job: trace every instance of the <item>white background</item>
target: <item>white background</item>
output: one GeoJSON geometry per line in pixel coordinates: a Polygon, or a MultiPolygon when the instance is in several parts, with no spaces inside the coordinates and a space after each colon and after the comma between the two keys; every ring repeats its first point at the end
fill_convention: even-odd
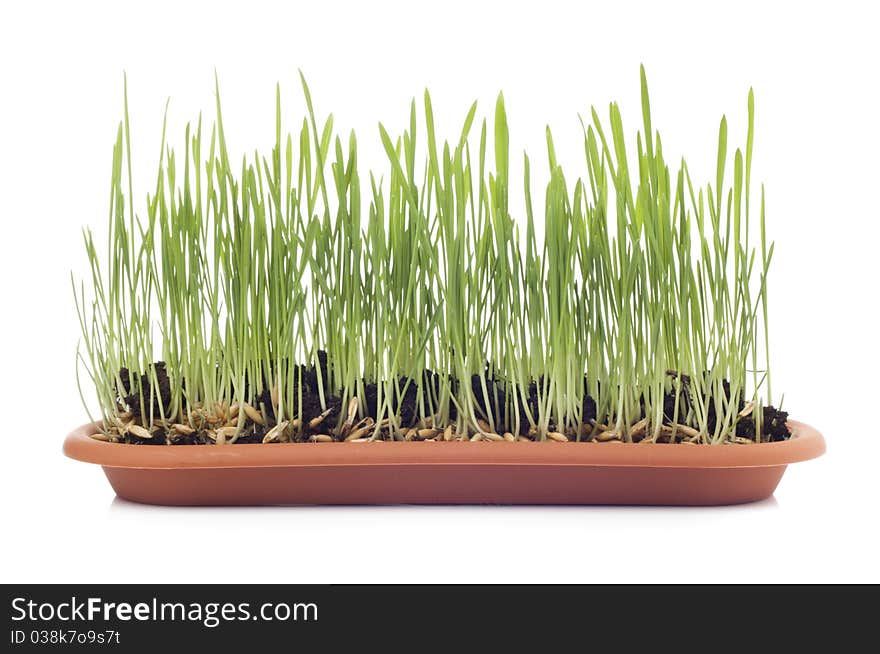
{"type": "Polygon", "coordinates": [[[798,4],[735,2],[714,10],[706,3],[458,3],[281,4],[144,2],[139,6],[31,2],[0,8],[0,279],[2,283],[2,439],[0,581],[321,582],[880,581],[878,523],[877,348],[878,128],[877,21],[863,3],[798,4]],[[86,420],[74,382],[74,354],[78,334],[68,276],[85,264],[79,229],[86,224],[102,230],[106,217],[112,140],[122,113],[122,72],[128,73],[136,196],[142,199],[152,183],[165,101],[171,97],[169,131],[179,145],[186,120],[213,116],[213,73],[220,75],[226,131],[238,153],[268,146],[273,138],[274,84],[282,84],[288,128],[297,129],[303,112],[295,70],[306,72],[319,115],[334,111],[339,132],[357,129],[362,167],[384,165],[375,125],[380,119],[394,133],[404,128],[410,99],[431,88],[439,131],[453,139],[472,100],[489,113],[498,89],[506,94],[513,152],[528,147],[536,171],[544,169],[543,129],[549,123],[566,170],[582,166],[578,113],[619,99],[629,134],[638,127],[638,63],[647,65],[654,116],[669,162],[684,153],[701,180],[712,176],[718,121],[727,112],[732,145],[744,142],[746,95],[752,84],[757,100],[754,179],[766,182],[769,231],[777,244],[771,281],[774,381],[793,416],[819,427],[829,441],[826,457],[789,468],[774,498],[755,505],[714,509],[451,507],[180,509],[140,506],[115,500],[99,468],[63,458],[60,445],[67,431],[86,420]]]}

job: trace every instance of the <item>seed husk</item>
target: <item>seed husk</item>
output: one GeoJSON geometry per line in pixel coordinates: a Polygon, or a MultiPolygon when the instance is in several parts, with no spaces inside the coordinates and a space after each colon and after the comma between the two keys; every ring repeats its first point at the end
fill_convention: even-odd
{"type": "Polygon", "coordinates": [[[90,434],[90,438],[100,441],[109,442],[112,440],[111,435],[99,432],[98,433],[90,434]]]}
{"type": "Polygon", "coordinates": [[[265,425],[265,421],[260,411],[259,411],[248,403],[242,403],[241,407],[244,411],[247,417],[255,423],[259,425],[265,425]]]}
{"type": "Polygon", "coordinates": [[[547,433],[547,438],[554,441],[559,442],[569,442],[569,438],[564,434],[560,432],[552,431],[547,433]]]}
{"type": "Polygon", "coordinates": [[[182,435],[191,435],[196,431],[188,425],[180,423],[174,423],[172,426],[172,430],[182,435]]]}
{"type": "Polygon", "coordinates": [[[350,399],[347,410],[347,424],[353,424],[356,417],[359,404],[359,399],[355,396],[350,399]]]}
{"type": "Polygon", "coordinates": [[[310,440],[314,442],[333,442],[334,439],[328,434],[314,434],[310,436],[310,440]]]}
{"type": "Polygon", "coordinates": [[[314,418],[309,421],[308,425],[310,429],[314,429],[321,425],[325,419],[330,413],[332,409],[327,409],[318,416],[314,418]]]}
{"type": "Polygon", "coordinates": [[[153,439],[153,434],[145,428],[139,425],[131,424],[126,427],[127,432],[142,439],[153,439]]]}
{"type": "Polygon", "coordinates": [[[745,418],[749,416],[753,413],[755,407],[755,403],[753,401],[749,401],[739,413],[738,416],[741,418],[745,418]]]}
{"type": "Polygon", "coordinates": [[[516,440],[511,432],[505,432],[503,435],[503,439],[506,441],[510,442],[514,442],[516,440]]]}
{"type": "Polygon", "coordinates": [[[269,430],[264,436],[262,441],[263,443],[276,442],[288,442],[290,439],[290,421],[282,421],[269,430]]]}
{"type": "Polygon", "coordinates": [[[432,438],[438,434],[437,430],[430,428],[425,428],[417,430],[416,435],[421,439],[425,439],[432,438]]]}
{"type": "Polygon", "coordinates": [[[620,435],[618,432],[611,430],[606,430],[601,432],[595,436],[595,440],[599,442],[610,442],[621,439],[620,435]]]}
{"type": "Polygon", "coordinates": [[[480,430],[485,433],[488,433],[493,431],[488,422],[482,419],[477,418],[476,423],[480,430]]]}
{"type": "Polygon", "coordinates": [[[350,442],[357,441],[361,439],[368,433],[371,431],[372,427],[365,426],[354,430],[349,433],[344,439],[345,442],[350,442]]]}
{"type": "Polygon", "coordinates": [[[483,434],[482,432],[478,432],[471,436],[470,440],[471,442],[475,442],[482,441],[483,439],[483,434]]]}
{"type": "Polygon", "coordinates": [[[452,425],[447,425],[443,432],[443,440],[447,442],[453,440],[454,434],[452,425]]]}
{"type": "Polygon", "coordinates": [[[671,427],[672,426],[677,432],[689,437],[696,439],[700,439],[700,432],[692,427],[678,423],[672,423],[671,427]]]}
{"type": "Polygon", "coordinates": [[[500,442],[505,440],[502,435],[492,432],[487,432],[483,434],[484,440],[495,442],[500,442]]]}
{"type": "Polygon", "coordinates": [[[114,416],[108,417],[106,422],[112,427],[120,429],[124,429],[128,423],[114,416]]]}
{"type": "Polygon", "coordinates": [[[642,435],[646,430],[649,423],[649,418],[645,418],[640,420],[631,427],[630,434],[632,437],[636,437],[642,435]]]}
{"type": "Polygon", "coordinates": [[[231,427],[225,426],[217,429],[214,432],[216,436],[216,442],[219,444],[224,444],[234,438],[238,432],[238,429],[235,427],[231,427]]]}

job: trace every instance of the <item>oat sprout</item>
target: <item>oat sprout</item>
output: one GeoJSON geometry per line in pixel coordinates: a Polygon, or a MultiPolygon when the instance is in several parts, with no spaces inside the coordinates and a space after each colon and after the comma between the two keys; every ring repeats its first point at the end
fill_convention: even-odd
{"type": "Polygon", "coordinates": [[[267,156],[254,151],[236,164],[230,159],[218,84],[215,116],[210,126],[201,118],[185,127],[182,149],[174,150],[163,128],[156,180],[142,210],[134,203],[127,91],[112,156],[108,242],[103,256],[90,229],[83,232],[91,276],[72,282],[82,336],[78,362],[97,392],[104,438],[139,443],[211,443],[390,439],[750,442],[787,437],[785,413],[771,408],[767,282],[774,245],[767,240],[762,186],[757,234],[751,223],[754,94],[749,91],[746,146],[729,154],[726,117],[719,124],[715,179],[696,185],[684,160],[671,169],[652,121],[646,75],[641,68],[642,124],[630,149],[618,105],[611,102],[605,119],[594,107],[582,121],[584,165],[570,177],[559,164],[550,128],[546,134],[549,181],[542,196],[532,194],[532,162],[525,153],[522,186],[510,179],[510,137],[504,98],[499,93],[491,119],[478,119],[476,102],[467,110],[456,138],[442,141],[435,129],[431,96],[411,102],[409,126],[396,136],[380,123],[377,133],[387,158],[381,172],[361,173],[356,135],[338,136],[331,114],[322,119],[303,76],[300,80],[307,111],[297,134],[284,132],[280,88],[276,86],[274,144],[267,156]],[[525,215],[511,215],[511,193],[524,193],[525,215]]]}

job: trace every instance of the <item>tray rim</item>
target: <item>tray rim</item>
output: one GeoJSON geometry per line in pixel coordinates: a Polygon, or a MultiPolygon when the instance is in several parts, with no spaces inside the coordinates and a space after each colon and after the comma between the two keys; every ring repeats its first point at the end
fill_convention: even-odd
{"type": "Polygon", "coordinates": [[[76,460],[114,468],[178,470],[201,469],[328,467],[381,465],[455,465],[499,465],[620,467],[701,469],[775,467],[816,458],[826,451],[825,440],[818,430],[802,422],[789,419],[788,424],[794,436],[786,441],[745,445],[701,445],[585,442],[581,443],[406,442],[242,444],[226,446],[195,445],[157,446],[109,443],[90,438],[97,429],[97,423],[86,423],[71,431],[64,440],[63,453],[76,460]]]}

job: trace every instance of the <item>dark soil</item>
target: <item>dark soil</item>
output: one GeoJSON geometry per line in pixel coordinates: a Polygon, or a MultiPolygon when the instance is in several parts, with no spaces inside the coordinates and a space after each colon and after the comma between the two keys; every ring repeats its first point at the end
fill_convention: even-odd
{"type": "MultiPolygon", "coordinates": [[[[414,426],[419,417],[418,390],[417,380],[410,380],[407,376],[402,376],[397,379],[395,384],[390,385],[391,397],[390,403],[393,412],[400,417],[400,424],[404,427],[414,426]]],[[[364,402],[366,416],[378,421],[379,417],[379,385],[362,379],[364,390],[364,402]]],[[[434,399],[439,393],[439,376],[431,370],[425,370],[423,374],[422,388],[425,395],[430,394],[434,399]]],[[[383,385],[383,405],[387,399],[384,394],[389,390],[387,386],[383,385]]],[[[428,407],[428,400],[425,396],[424,402],[428,407]]]]}
{"type": "Polygon", "coordinates": [[[592,421],[597,419],[597,406],[595,401],[590,395],[585,395],[582,405],[582,423],[588,424],[592,421]]]}
{"type": "Polygon", "coordinates": [[[246,444],[251,443],[262,443],[264,437],[269,428],[265,426],[249,422],[241,433],[239,433],[236,443],[246,444]]]}
{"type": "MultiPolygon", "coordinates": [[[[786,423],[788,412],[782,411],[770,406],[763,408],[764,420],[762,432],[762,441],[770,441],[774,442],[781,441],[788,439],[791,435],[786,423]]],[[[753,416],[738,419],[736,430],[736,435],[754,440],[756,439],[755,421],[753,416]]]]}
{"type": "Polygon", "coordinates": [[[167,374],[165,362],[159,361],[151,365],[151,370],[155,371],[155,376],[158,383],[158,388],[154,388],[151,375],[147,373],[142,374],[138,384],[136,375],[131,373],[127,368],[121,368],[119,374],[125,395],[121,398],[122,402],[140,422],[145,418],[149,421],[150,415],[150,401],[152,397],[152,416],[155,418],[170,411],[171,398],[170,381],[167,374]],[[142,407],[142,400],[147,405],[142,407]]]}
{"type": "Polygon", "coordinates": [[[127,437],[132,444],[152,445],[167,445],[167,432],[162,428],[160,428],[153,433],[153,437],[148,439],[143,439],[131,434],[130,433],[127,437]]]}
{"type": "MultiPolygon", "coordinates": [[[[297,433],[295,440],[304,441],[314,434],[329,434],[334,431],[344,410],[340,396],[329,387],[329,367],[326,353],[320,350],[317,354],[317,365],[298,365],[294,374],[295,383],[294,396],[302,399],[296,417],[301,417],[303,427],[297,433]],[[320,399],[322,390],[329,413],[318,426],[311,428],[308,423],[324,412],[320,399]],[[322,382],[319,387],[319,368],[322,382]]],[[[519,435],[527,435],[529,428],[527,409],[533,417],[538,414],[539,392],[549,381],[542,378],[530,382],[525,399],[519,390],[514,391],[505,381],[495,376],[491,365],[487,364],[484,371],[485,393],[479,375],[472,375],[470,385],[480,418],[487,418],[491,414],[496,424],[512,425],[517,411],[519,415],[519,435]]],[[[150,398],[154,419],[170,410],[171,398],[170,383],[164,362],[158,361],[151,366],[157,381],[155,389],[150,374],[135,375],[125,368],[120,370],[123,392],[119,398],[120,408],[131,411],[136,423],[149,422],[150,398]]],[[[390,385],[392,411],[399,416],[401,427],[413,427],[420,416],[417,382],[402,376],[390,385]]],[[[264,410],[268,420],[266,425],[260,425],[248,420],[235,443],[262,443],[264,436],[276,423],[271,397],[270,385],[264,374],[253,397],[253,405],[264,410]]],[[[763,407],[762,441],[783,441],[791,435],[786,423],[788,413],[772,407],[763,407]]],[[[379,421],[379,386],[375,382],[362,380],[365,415],[379,421]]],[[[597,403],[587,392],[587,379],[585,375],[581,420],[585,425],[593,421],[606,422],[606,417],[597,416],[597,403]]],[[[421,382],[426,404],[439,396],[440,376],[431,370],[425,370],[421,382]]],[[[679,418],[687,414],[692,402],[690,378],[682,374],[677,414],[679,418]]],[[[125,442],[134,444],[161,445],[170,442],[164,429],[159,429],[150,440],[129,434],[124,437],[125,442]]],[[[754,415],[737,420],[735,435],[754,440],[756,435],[754,415]]],[[[177,437],[169,443],[176,445],[210,444],[214,442],[204,432],[177,437]]],[[[664,399],[664,422],[671,423],[676,419],[675,392],[668,392],[664,399]]],[[[711,402],[708,409],[708,428],[711,433],[716,425],[715,408],[711,402]]],[[[250,379],[245,378],[245,395],[251,395],[250,379]]],[[[453,392],[459,391],[459,381],[451,378],[453,392]]],[[[730,397],[729,383],[723,381],[724,392],[730,397]]],[[[450,408],[451,419],[457,418],[454,403],[450,408]]],[[[645,417],[643,397],[641,417],[645,417]]],[[[386,384],[383,394],[390,389],[386,384]]]]}

